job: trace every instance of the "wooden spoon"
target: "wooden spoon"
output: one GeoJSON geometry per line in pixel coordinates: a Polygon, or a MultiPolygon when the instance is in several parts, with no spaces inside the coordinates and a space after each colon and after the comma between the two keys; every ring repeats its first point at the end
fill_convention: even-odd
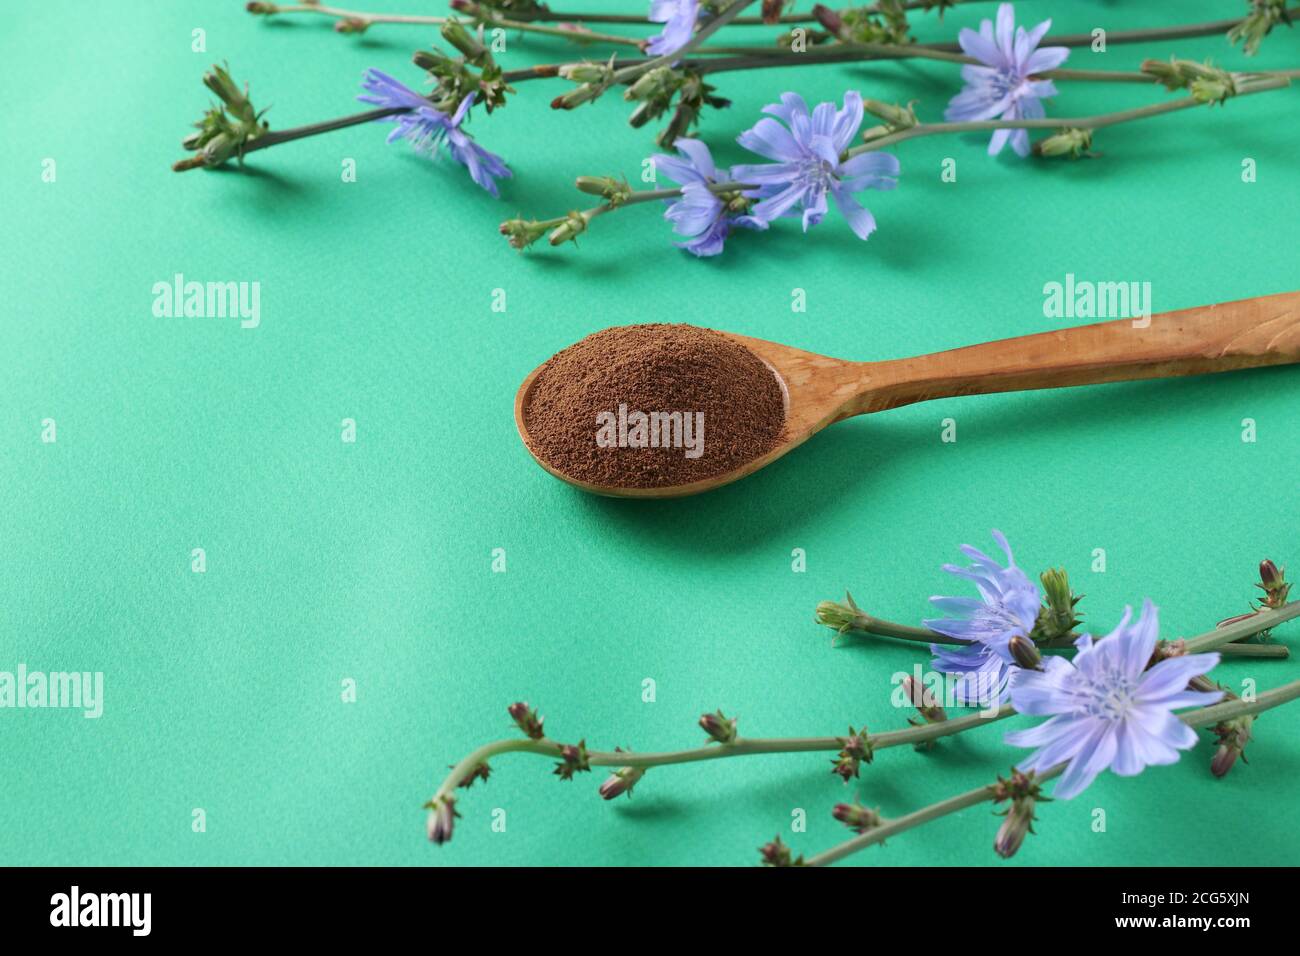
{"type": "MultiPolygon", "coordinates": [[[[711,490],[746,476],[775,461],[830,424],[855,415],[877,412],[921,401],[964,395],[1051,388],[1201,374],[1300,362],[1300,291],[1160,314],[1145,320],[1126,319],[1035,334],[910,358],[876,362],[853,362],[807,352],[774,342],[728,333],[722,333],[750,350],[775,372],[785,395],[785,426],[782,438],[775,448],[728,472],[687,484],[649,488],[602,486],[576,480],[537,458],[539,464],[556,477],[590,492],[619,497],[656,498],[685,496],[711,490]]],[[[516,396],[515,417],[519,433],[532,452],[523,412],[528,394],[540,371],[538,367],[524,380],[516,396]]]]}

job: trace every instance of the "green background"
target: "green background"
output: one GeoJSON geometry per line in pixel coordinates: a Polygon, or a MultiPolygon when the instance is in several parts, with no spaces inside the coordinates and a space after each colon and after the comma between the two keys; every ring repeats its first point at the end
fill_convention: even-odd
{"type": "MultiPolygon", "coordinates": [[[[431,164],[368,125],[256,153],[245,171],[170,173],[180,139],[210,99],[199,78],[224,58],[276,129],[352,113],[361,71],[375,65],[419,86],[410,51],[433,41],[433,30],[378,26],[363,38],[335,36],[325,18],[263,23],[225,2],[48,3],[13,6],[0,33],[0,219],[0,669],[105,671],[105,715],[96,722],[69,711],[0,711],[0,862],[36,864],[749,864],[774,833],[813,853],[847,836],[828,810],[853,794],[892,815],[988,781],[1016,758],[997,728],[966,734],[925,755],[890,749],[850,788],[828,773],[828,755],[757,757],[652,771],[630,801],[601,802],[599,772],[562,784],[540,757],[508,756],[464,798],[453,844],[429,846],[420,807],[450,764],[480,742],[513,734],[504,707],[519,698],[539,706],[553,735],[604,749],[696,746],[698,714],[722,706],[751,736],[809,735],[903,726],[888,698],[889,676],[926,658],[919,646],[855,640],[833,649],[812,608],[847,587],[876,615],[915,623],[932,593],[966,593],[938,567],[1000,527],[1029,571],[1065,564],[1093,622],[1108,630],[1128,602],[1157,601],[1166,637],[1197,633],[1247,606],[1260,557],[1296,564],[1300,375],[1295,369],[936,402],[839,424],[764,472],[709,496],[669,502],[598,500],[557,482],[532,463],[514,432],[513,393],[529,369],[584,334],[615,323],[684,320],[861,360],[909,355],[1071,324],[1042,317],[1042,285],[1065,278],[1151,281],[1157,311],[1296,289],[1300,228],[1298,91],[1286,90],[1101,132],[1094,161],[989,159],[982,137],[938,137],[900,145],[901,188],[865,197],[881,227],[862,244],[835,214],[805,237],[794,222],[734,237],[723,258],[700,262],[675,249],[657,209],[642,207],[602,219],[578,247],[515,254],[495,231],[508,215],[555,216],[581,203],[569,184],[576,173],[638,175],[653,129],[630,130],[616,94],[569,114],[546,109],[560,83],[524,83],[504,111],[475,115],[470,129],[517,172],[496,202],[447,161],[431,164]],[[179,272],[194,280],[260,281],[262,324],[152,316],[152,285],[179,272]],[[939,181],[942,158],[957,158],[958,182],[939,181]],[[807,833],[789,832],[794,808],[808,811],[807,833]],[[207,573],[190,572],[194,547],[207,549],[207,573]],[[341,419],[357,420],[356,444],[340,441],[341,419]],[[958,442],[940,443],[945,417],[957,419],[958,442]],[[41,443],[42,419],[57,420],[57,443],[41,443]],[[492,549],[506,549],[508,572],[491,573],[492,549]],[[1258,182],[1242,183],[1242,158],[1257,160],[1258,182]],[[807,290],[807,313],[790,311],[793,288],[807,290]],[[345,677],[358,682],[357,703],[340,702],[345,677]],[[192,809],[207,811],[207,833],[191,832],[192,809]],[[641,702],[642,679],[657,681],[657,702],[641,702]],[[1106,572],[1090,571],[1093,548],[1107,550],[1106,572]],[[792,549],[806,550],[807,572],[791,572],[792,549]],[[493,809],[507,810],[506,833],[491,832],[493,809]],[[1257,421],[1258,441],[1242,442],[1242,419],[1257,421]],[[340,181],[344,159],[356,159],[357,182],[340,181]],[[191,51],[192,29],[205,29],[207,52],[191,51]],[[507,312],[491,311],[495,288],[507,290],[507,312]],[[42,182],[43,159],[56,159],[57,181],[42,182]]],[[[1130,781],[1106,775],[1077,800],[1049,804],[1016,864],[1294,864],[1300,844],[1300,707],[1261,719],[1249,763],[1214,781],[1208,745],[1130,781]],[[1107,832],[1092,832],[1093,808],[1106,809],[1107,832]]],[[[708,114],[703,134],[723,163],[744,161],[734,138],[784,88],[819,102],[853,87],[936,118],[960,84],[955,67],[915,62],[722,75],[731,110],[708,114]]],[[[854,858],[865,864],[991,864],[996,818],[976,807],[854,858]]],[[[1225,3],[1021,3],[1023,22],[1056,15],[1055,32],[1132,28],[1236,16],[1245,5],[1225,3]]],[[[1300,34],[1281,29],[1252,62],[1221,38],[1075,51],[1067,66],[1133,70],[1144,56],[1211,56],[1228,67],[1296,67],[1300,34]]],[[[1084,115],[1161,100],[1158,87],[1064,83],[1050,114],[1084,115]]],[[[1272,686],[1296,677],[1295,661],[1225,663],[1219,679],[1272,686]]],[[[948,39],[994,9],[986,3],[916,20],[921,39],[948,39]]],[[[573,58],[561,42],[510,37],[506,66],[573,58]]],[[[441,13],[441,3],[386,2],[370,8],[441,13]]]]}

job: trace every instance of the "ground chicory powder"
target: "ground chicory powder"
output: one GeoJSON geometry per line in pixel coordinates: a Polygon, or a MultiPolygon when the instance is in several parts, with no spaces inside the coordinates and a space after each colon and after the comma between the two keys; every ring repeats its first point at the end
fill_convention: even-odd
{"type": "Polygon", "coordinates": [[[784,427],[784,398],[775,373],[749,350],[715,331],[681,324],[647,324],[611,328],[592,334],[555,355],[543,366],[525,400],[523,414],[531,451],[551,468],[577,480],[606,487],[649,488],[680,485],[721,475],[771,450],[780,438],[784,427]]]}

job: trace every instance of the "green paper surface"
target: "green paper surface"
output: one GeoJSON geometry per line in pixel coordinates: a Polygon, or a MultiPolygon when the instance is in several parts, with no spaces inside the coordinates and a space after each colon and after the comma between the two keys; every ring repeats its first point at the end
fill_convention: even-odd
{"type": "MultiPolygon", "coordinates": [[[[617,93],[568,114],[546,108],[560,81],[523,83],[505,110],[474,116],[469,129],[516,171],[497,202],[446,159],[432,164],[368,125],[257,152],[242,171],[171,173],[181,138],[211,98],[199,78],[224,59],[276,130],[355,112],[360,74],[373,65],[419,87],[410,52],[434,41],[433,30],[378,26],[362,37],[336,36],[326,17],[260,22],[235,2],[51,2],[8,9],[0,46],[5,106],[0,115],[0,670],[103,671],[103,717],[64,710],[0,710],[0,862],[28,864],[752,864],[773,834],[809,854],[847,837],[828,811],[852,795],[892,816],[992,780],[1022,754],[1000,740],[1021,718],[943,742],[930,753],[885,750],[850,787],[829,773],[831,754],[756,757],[651,770],[630,800],[599,800],[600,771],[563,784],[540,757],[507,755],[462,800],[453,843],[429,846],[421,807],[450,765],[482,741],[515,735],[504,708],[520,698],[540,708],[550,734],[597,748],[670,749],[699,744],[698,715],[721,707],[753,736],[818,735],[902,727],[889,679],[928,659],[921,645],[833,637],[813,622],[813,607],[848,590],[873,615],[917,624],[931,594],[968,593],[939,566],[1001,528],[1026,570],[1066,566],[1091,625],[1109,631],[1127,604],[1156,601],[1165,637],[1196,634],[1247,608],[1260,558],[1299,566],[1300,369],[1281,368],[1211,377],[937,401],[838,424],[760,474],[705,497],[665,502],[605,500],[578,493],[537,468],[516,436],[512,404],[519,381],[556,350],[608,324],[683,320],[858,360],[899,357],[1074,324],[1043,317],[1043,285],[1066,279],[1150,282],[1156,312],[1300,288],[1300,90],[1284,90],[1099,132],[1091,161],[988,158],[983,135],[905,142],[898,190],[864,194],[881,227],[863,244],[834,213],[805,236],[794,221],[733,237],[724,257],[703,262],[678,251],[656,207],[600,218],[578,246],[514,253],[495,231],[504,217],[560,215],[587,202],[570,187],[575,174],[638,176],[658,125],[632,131],[617,93]],[[186,279],[260,282],[260,323],[153,315],[153,285],[186,279]],[[944,158],[957,160],[957,182],[940,181],[944,158]],[[943,420],[956,420],[957,442],[941,442],[943,420]],[[191,571],[192,549],[205,549],[206,572],[191,571]]],[[[1300,705],[1261,717],[1246,765],[1213,780],[1209,736],[1179,763],[1124,780],[1107,773],[1079,798],[1042,807],[1036,834],[1009,864],[990,852],[998,819],[977,806],[852,858],[865,865],[1295,864],[1300,848],[1300,705]]],[[[817,103],[853,88],[936,119],[961,82],[955,66],[918,62],[756,71],[718,77],[732,108],[707,114],[701,134],[722,164],[748,161],[733,139],[784,89],[817,103]]],[[[1111,31],[1236,16],[1243,3],[1021,3],[1022,23],[1055,16],[1053,32],[1111,31]]],[[[1280,28],[1252,61],[1221,37],[1074,51],[1067,67],[1133,70],[1144,56],[1210,58],[1229,68],[1296,68],[1300,33],[1280,28]]],[[[1171,97],[1157,86],[1062,83],[1050,115],[1090,115],[1171,97]]],[[[1227,661],[1216,678],[1266,688],[1297,678],[1300,660],[1227,661]]],[[[994,9],[978,3],[915,19],[922,40],[947,40],[994,9]]],[[[563,42],[509,35],[506,66],[574,58],[563,42]]],[[[376,2],[369,9],[441,14],[442,3],[376,2]]]]}

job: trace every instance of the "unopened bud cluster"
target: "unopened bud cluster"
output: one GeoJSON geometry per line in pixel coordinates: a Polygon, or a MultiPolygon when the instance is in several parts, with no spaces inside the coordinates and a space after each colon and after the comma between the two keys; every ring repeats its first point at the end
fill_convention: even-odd
{"type": "Polygon", "coordinates": [[[991,787],[994,804],[1010,801],[1010,806],[1002,812],[1004,820],[995,838],[994,848],[999,857],[1010,858],[1019,850],[1026,836],[1034,832],[1035,809],[1037,802],[1050,802],[1050,798],[1041,796],[1041,788],[1034,773],[1026,773],[1014,768],[1007,779],[999,777],[996,784],[991,787]]]}
{"type": "Polygon", "coordinates": [[[778,835],[775,839],[760,848],[760,852],[762,865],[775,868],[805,866],[804,856],[794,857],[789,847],[785,845],[778,835]]]}
{"type": "Polygon", "coordinates": [[[204,85],[217,96],[220,102],[209,109],[201,120],[195,124],[197,130],[182,141],[182,145],[196,154],[179,162],[173,167],[178,170],[203,166],[212,167],[220,165],[235,156],[241,156],[247,143],[267,132],[269,127],[261,120],[262,114],[257,111],[249,99],[246,85],[243,90],[235,84],[226,67],[214,65],[203,79],[204,85]]]}
{"type": "Polygon", "coordinates": [[[706,733],[712,742],[727,744],[733,743],[737,738],[737,718],[726,718],[721,709],[713,713],[706,713],[699,718],[699,725],[706,733]]]}
{"type": "Polygon", "coordinates": [[[851,779],[859,776],[859,769],[862,762],[870,763],[873,758],[873,748],[865,727],[860,731],[856,731],[850,725],[848,737],[840,738],[842,748],[833,761],[832,773],[838,775],[847,783],[851,779]]]}
{"type": "Polygon", "coordinates": [[[878,811],[856,803],[838,803],[832,810],[832,817],[860,835],[883,824],[883,820],[878,811]]]}
{"type": "Polygon", "coordinates": [[[1202,62],[1172,58],[1168,61],[1148,59],[1141,64],[1141,70],[1165,85],[1167,89],[1187,89],[1196,100],[1203,103],[1221,103],[1237,93],[1236,79],[1232,73],[1214,66],[1208,61],[1202,62]]]}

